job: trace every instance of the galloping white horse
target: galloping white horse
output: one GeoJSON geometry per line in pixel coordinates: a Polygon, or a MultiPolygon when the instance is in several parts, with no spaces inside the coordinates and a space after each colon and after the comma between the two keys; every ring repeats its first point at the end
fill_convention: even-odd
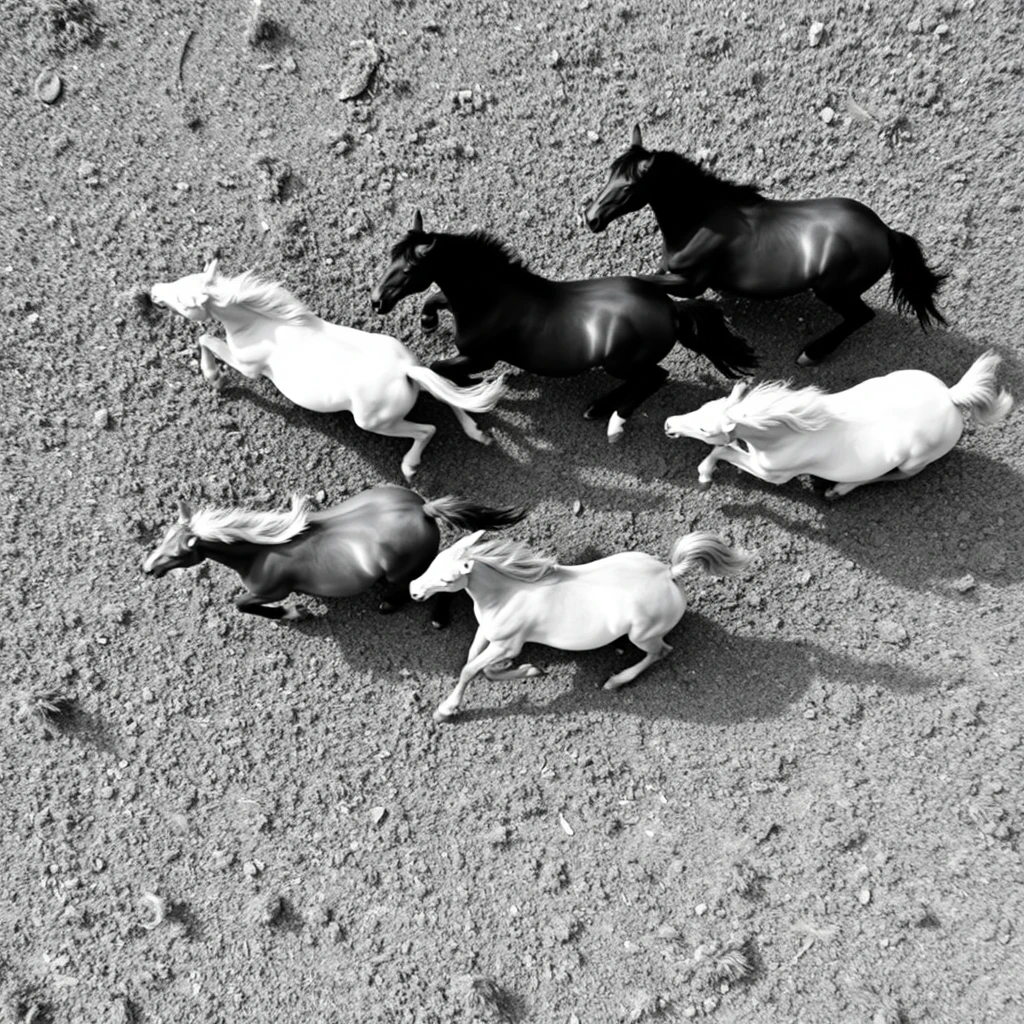
{"type": "Polygon", "coordinates": [[[474,440],[488,445],[492,438],[480,430],[468,414],[490,412],[503,392],[502,379],[461,389],[425,366],[397,339],[323,321],[279,284],[269,283],[248,272],[231,278],[218,274],[218,260],[211,261],[203,272],[151,287],[153,304],[170,307],[188,319],[201,322],[215,317],[226,327],[226,341],[205,333],[200,337],[202,374],[216,388],[223,387],[224,362],[252,380],[265,375],[291,402],[315,412],[351,411],[359,428],[386,436],[412,438],[414,442],[402,462],[403,476],[411,480],[436,427],[405,420],[417,399],[420,386],[451,408],[465,433],[474,440]]]}
{"type": "Polygon", "coordinates": [[[562,566],[507,539],[481,539],[484,531],[478,531],[439,553],[425,573],[409,585],[412,598],[420,602],[438,592],[467,591],[473,601],[479,627],[454,690],[434,713],[434,720],[445,721],[457,714],[468,683],[482,671],[490,679],[530,678],[542,673],[531,664],[500,671],[498,665],[516,657],[528,641],[568,650],[591,650],[625,636],[646,654],[640,662],[611,676],[604,684],[606,690],[617,690],[673,650],[663,639],[683,616],[687,603],[676,582],[695,564],[718,576],[740,573],[752,558],[711,533],[692,533],[675,541],[669,565],[643,552],[623,552],[580,566],[562,566]]]}
{"type": "Polygon", "coordinates": [[[762,383],[748,390],[749,384],[737,384],[728,397],[712,401],[691,413],[667,418],[664,428],[669,437],[691,437],[715,446],[697,468],[701,489],[708,488],[717,462],[724,460],[770,483],[781,484],[800,474],[811,474],[835,482],[824,494],[831,501],[865,484],[908,479],[950,451],[961,437],[967,410],[982,424],[997,424],[1006,418],[1014,404],[1009,392],[997,388],[995,373],[1001,357],[989,350],[976,360],[956,385],[949,387],[927,371],[903,370],[867,380],[845,391],[830,395],[813,386],[795,389],[780,381],[762,383]]]}

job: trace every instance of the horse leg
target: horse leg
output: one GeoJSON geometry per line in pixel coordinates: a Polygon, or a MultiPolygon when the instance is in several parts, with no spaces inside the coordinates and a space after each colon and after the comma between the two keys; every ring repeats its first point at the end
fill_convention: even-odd
{"type": "Polygon", "coordinates": [[[224,387],[224,364],[233,365],[230,350],[225,341],[212,335],[203,333],[199,339],[201,372],[205,379],[218,391],[224,387]]]}
{"type": "Polygon", "coordinates": [[[520,652],[522,644],[511,640],[495,643],[488,642],[486,637],[481,638],[479,629],[470,653],[479,646],[479,653],[470,657],[460,673],[458,683],[452,692],[438,707],[434,713],[434,720],[439,722],[448,721],[458,713],[468,683],[488,666],[513,658],[520,652]]]}
{"type": "Polygon", "coordinates": [[[897,468],[877,477],[868,480],[835,484],[824,492],[824,496],[826,500],[832,501],[849,493],[858,488],[868,484],[894,482],[910,479],[922,471],[930,462],[911,469],[897,468]]]}
{"type": "Polygon", "coordinates": [[[510,666],[504,667],[499,663],[483,670],[485,676],[491,680],[500,681],[541,677],[545,673],[540,669],[530,664],[526,664],[515,667],[510,666]]]}
{"type": "Polygon", "coordinates": [[[815,365],[834,351],[843,340],[874,318],[875,312],[860,298],[860,293],[815,289],[815,294],[818,298],[843,317],[842,323],[831,329],[817,339],[807,345],[797,360],[798,365],[805,366],[815,365]]]}
{"type": "Polygon", "coordinates": [[[645,657],[635,665],[611,676],[603,685],[603,689],[612,691],[620,688],[633,680],[651,665],[665,657],[673,648],[664,641],[664,635],[639,640],[630,635],[630,641],[645,652],[645,657]]]}
{"type": "Polygon", "coordinates": [[[708,489],[712,482],[711,478],[718,461],[725,461],[750,474],[769,483],[780,484],[788,482],[796,474],[783,470],[767,470],[758,463],[751,454],[734,442],[729,445],[716,446],[709,455],[698,466],[699,489],[704,490],[708,489]]]}
{"type": "Polygon", "coordinates": [[[628,382],[617,385],[614,389],[598,399],[588,407],[584,414],[584,418],[590,420],[598,419],[602,420],[607,419],[612,412],[616,409],[620,399],[630,386],[628,382]]]}
{"type": "Polygon", "coordinates": [[[470,386],[479,382],[469,375],[476,373],[483,372],[492,368],[497,360],[490,361],[475,359],[460,354],[459,355],[436,361],[430,365],[430,369],[461,387],[470,386]]]}
{"type": "Polygon", "coordinates": [[[402,472],[406,481],[410,481],[419,467],[424,450],[436,431],[436,427],[428,424],[419,424],[403,419],[387,423],[382,423],[375,420],[370,423],[356,419],[357,424],[362,428],[383,436],[413,438],[413,443],[402,461],[402,472]]]}
{"type": "Polygon", "coordinates": [[[620,396],[608,420],[607,434],[609,443],[615,443],[621,440],[627,419],[640,404],[664,386],[669,376],[669,371],[657,364],[645,369],[627,382],[625,389],[620,396]]]}
{"type": "Polygon", "coordinates": [[[420,316],[421,329],[426,333],[430,333],[436,330],[439,322],[438,315],[439,310],[450,308],[450,304],[442,291],[435,291],[429,295],[423,304],[420,316]]]}
{"type": "Polygon", "coordinates": [[[410,600],[408,581],[404,580],[392,583],[388,587],[378,609],[383,614],[391,614],[410,600]]]}
{"type": "Polygon", "coordinates": [[[482,430],[465,410],[460,409],[455,406],[449,406],[459,423],[464,433],[473,440],[485,445],[489,445],[493,443],[493,437],[488,433],[482,430]]]}
{"type": "Polygon", "coordinates": [[[281,593],[270,595],[257,595],[248,592],[235,599],[235,606],[241,612],[260,616],[275,620],[292,621],[304,619],[310,615],[309,609],[302,605],[296,605],[291,607],[276,605],[269,603],[283,600],[291,592],[286,590],[281,593]]]}
{"type": "Polygon", "coordinates": [[[451,617],[451,605],[454,598],[454,592],[449,592],[441,591],[436,596],[433,603],[431,611],[431,622],[434,627],[438,629],[442,629],[449,625],[451,617]]]}

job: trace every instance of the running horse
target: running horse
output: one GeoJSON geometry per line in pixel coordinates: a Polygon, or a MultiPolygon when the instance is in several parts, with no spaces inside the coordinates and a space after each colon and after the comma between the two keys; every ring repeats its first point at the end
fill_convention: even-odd
{"type": "Polygon", "coordinates": [[[650,205],[662,234],[661,272],[671,276],[678,295],[700,296],[708,288],[746,298],[771,300],[809,290],[843,318],[841,323],[807,345],[796,361],[801,365],[814,365],[833,352],[840,343],[876,315],[860,296],[890,271],[891,298],[900,312],[914,311],[924,330],[933,322],[946,323],[933,302],[945,275],[928,268],[918,242],[908,234],[890,228],[869,207],[847,197],[781,201],[766,198],[756,187],[728,181],[675,152],[646,150],[637,125],[627,152],[613,162],[605,188],[586,208],[584,217],[591,231],[602,232],[615,219],[650,205]]]}
{"type": "Polygon", "coordinates": [[[645,654],[639,662],[607,678],[605,690],[617,690],[672,652],[664,637],[680,622],[687,604],[678,582],[692,567],[699,566],[718,577],[738,574],[748,566],[752,556],[731,547],[715,534],[700,532],[680,537],[672,548],[669,565],[644,552],[623,552],[582,565],[565,567],[506,538],[484,538],[481,530],[441,551],[424,574],[409,585],[412,599],[420,602],[435,594],[465,590],[473,600],[479,626],[456,687],[433,714],[436,721],[448,721],[458,713],[468,683],[480,673],[491,679],[531,678],[543,674],[534,666],[505,667],[529,641],[572,651],[593,650],[625,636],[645,654]]]}
{"type": "MultiPolygon", "coordinates": [[[[363,492],[336,506],[315,511],[307,500],[294,496],[290,510],[262,512],[236,508],[203,508],[193,511],[185,501],[179,502],[179,517],[158,546],[145,558],[142,571],[159,579],[172,569],[196,566],[208,558],[237,571],[248,591],[234,601],[239,611],[279,620],[298,620],[309,614],[303,605],[277,605],[293,592],[324,597],[347,597],[362,594],[383,578],[389,585],[379,611],[389,613],[409,598],[408,582],[424,571],[438,552],[440,541],[439,521],[461,529],[497,529],[519,522],[526,513],[515,508],[492,508],[452,495],[429,501],[407,488],[383,485],[363,492]]],[[[439,627],[447,623],[447,605],[435,606],[432,622],[439,627]]]]}
{"type": "Polygon", "coordinates": [[[407,482],[415,475],[424,450],[437,428],[406,419],[422,388],[451,408],[465,434],[479,443],[491,444],[491,437],[479,429],[469,414],[491,411],[504,390],[500,380],[462,390],[426,367],[397,339],[330,323],[318,317],[281,285],[262,280],[250,271],[230,278],[221,274],[215,259],[200,273],[151,287],[152,303],[171,308],[191,321],[219,320],[226,329],[226,340],[205,333],[199,338],[202,374],[218,391],[223,385],[224,363],[253,380],[265,376],[293,403],[314,412],[350,411],[358,427],[384,436],[410,438],[414,441],[400,465],[407,482]]]}
{"type": "Polygon", "coordinates": [[[677,343],[708,357],[725,376],[734,377],[756,365],[748,343],[731,332],[721,310],[711,303],[699,301],[676,303],[669,296],[673,282],[658,275],[643,277],[612,277],[578,281],[550,281],[531,272],[504,244],[488,233],[448,234],[425,232],[419,211],[410,230],[393,248],[391,264],[370,295],[373,309],[385,315],[405,296],[424,291],[435,281],[441,290],[426,299],[420,323],[428,331],[437,326],[439,308],[450,308],[455,320],[458,355],[431,364],[434,371],[464,385],[472,374],[490,369],[500,360],[536,374],[555,377],[573,376],[599,366],[624,383],[592,404],[585,414],[589,419],[606,419],[608,441],[620,441],[626,421],[638,406],[666,383],[669,372],[659,365],[677,343]]]}
{"type": "Polygon", "coordinates": [[[665,425],[667,436],[695,438],[714,447],[697,469],[701,489],[709,487],[716,464],[723,460],[769,483],[782,484],[801,474],[810,474],[835,482],[824,494],[831,501],[865,484],[907,480],[952,450],[964,431],[964,415],[969,412],[982,425],[1002,423],[1012,409],[1013,400],[1007,391],[998,389],[995,372],[1001,358],[992,350],[981,355],[952,388],[931,374],[918,370],[901,370],[865,381],[845,391],[830,395],[813,386],[796,389],[781,381],[765,382],[750,389],[738,384],[729,396],[711,401],[692,413],[667,418],[665,425]]]}

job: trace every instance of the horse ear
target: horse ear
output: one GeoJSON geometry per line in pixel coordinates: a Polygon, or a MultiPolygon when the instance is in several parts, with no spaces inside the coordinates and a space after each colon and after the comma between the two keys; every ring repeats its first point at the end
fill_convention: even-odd
{"type": "Polygon", "coordinates": [[[186,525],[191,519],[193,513],[191,507],[185,499],[180,499],[178,503],[179,515],[179,522],[186,525]]]}
{"type": "Polygon", "coordinates": [[[631,147],[643,148],[643,146],[640,127],[639,124],[635,124],[633,128],[631,140],[631,147]]]}
{"type": "Polygon", "coordinates": [[[467,550],[478,542],[484,535],[486,531],[484,530],[479,530],[461,539],[458,543],[462,549],[467,550]]]}
{"type": "Polygon", "coordinates": [[[432,249],[435,243],[435,239],[431,239],[431,242],[418,244],[414,248],[414,252],[417,259],[423,259],[432,249]]]}
{"type": "Polygon", "coordinates": [[[415,213],[412,231],[419,233],[423,233],[424,229],[422,216],[420,211],[418,209],[415,213]]]}
{"type": "Polygon", "coordinates": [[[730,404],[737,402],[743,398],[750,386],[749,382],[745,381],[738,381],[733,387],[729,397],[730,404]]]}
{"type": "Polygon", "coordinates": [[[205,279],[205,285],[208,287],[214,284],[219,271],[219,259],[215,258],[208,263],[204,269],[205,279]]]}

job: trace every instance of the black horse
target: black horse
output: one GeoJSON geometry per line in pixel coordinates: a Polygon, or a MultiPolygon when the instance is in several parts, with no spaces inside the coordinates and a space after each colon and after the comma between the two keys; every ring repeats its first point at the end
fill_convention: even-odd
{"type": "Polygon", "coordinates": [[[500,360],[544,376],[571,376],[599,366],[624,383],[589,407],[586,418],[608,418],[608,440],[618,441],[628,416],[667,381],[668,371],[658,364],[677,343],[706,356],[729,378],[751,370],[757,361],[746,341],[732,333],[719,307],[705,301],[674,302],[669,296],[675,284],[672,278],[655,275],[557,282],[535,275],[500,241],[483,231],[466,234],[426,233],[418,211],[412,229],[393,248],[391,265],[372,292],[371,304],[378,313],[388,313],[402,297],[425,290],[435,281],[442,291],[427,298],[420,319],[424,330],[436,329],[438,309],[450,307],[456,322],[455,343],[460,355],[433,363],[431,369],[460,384],[470,383],[469,375],[492,368],[500,360]]]}
{"type": "Polygon", "coordinates": [[[697,296],[709,288],[748,298],[765,299],[786,297],[808,289],[844,318],[842,323],[808,345],[797,361],[810,366],[827,356],[847,337],[875,316],[860,296],[890,269],[892,300],[901,312],[914,311],[924,329],[933,321],[946,323],[933,302],[945,275],[930,270],[914,237],[889,228],[873,211],[857,201],[844,198],[790,201],[767,200],[755,187],[726,181],[675,152],[645,150],[638,125],[626,153],[613,162],[606,187],[586,209],[585,220],[592,231],[601,232],[615,219],[650,205],[663,235],[661,270],[676,281],[675,294],[697,296]]]}
{"type": "MultiPolygon", "coordinates": [[[[179,502],[179,518],[143,563],[143,571],[157,578],[176,568],[196,566],[208,558],[236,570],[248,590],[234,601],[239,611],[274,619],[296,620],[308,614],[303,606],[277,605],[293,592],[326,597],[347,597],[363,593],[383,578],[390,584],[379,610],[388,613],[409,598],[409,582],[423,573],[438,553],[440,541],[439,520],[457,528],[497,530],[520,521],[526,512],[513,508],[492,508],[452,495],[429,501],[407,488],[383,486],[366,490],[336,506],[314,511],[305,500],[295,497],[290,512],[255,512],[239,508],[205,508],[194,511],[184,502],[179,502]]],[[[448,624],[448,605],[439,603],[432,614],[435,627],[448,624]]]]}

